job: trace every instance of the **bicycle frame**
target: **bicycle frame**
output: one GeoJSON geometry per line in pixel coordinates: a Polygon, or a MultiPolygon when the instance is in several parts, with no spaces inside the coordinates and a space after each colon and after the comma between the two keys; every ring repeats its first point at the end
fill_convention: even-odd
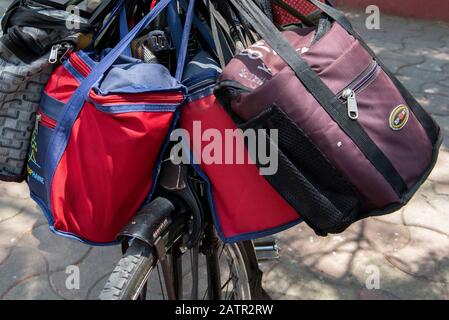
{"type": "MultiPolygon", "coordinates": [[[[156,257],[161,263],[167,294],[170,300],[180,299],[183,291],[182,282],[183,275],[181,255],[188,249],[197,248],[197,250],[205,255],[208,275],[208,299],[221,300],[221,284],[217,235],[215,231],[211,212],[203,206],[200,193],[200,187],[191,184],[187,179],[192,179],[197,183],[196,178],[189,176],[188,166],[174,166],[169,162],[165,162],[162,169],[158,193],[161,197],[157,198],[137,214],[135,217],[119,235],[123,245],[123,252],[127,250],[130,241],[141,241],[154,248],[156,257]],[[175,243],[174,247],[168,248],[170,243],[175,243]],[[166,256],[170,253],[171,259],[166,256]]],[[[192,290],[192,299],[196,299],[198,295],[198,268],[194,267],[192,277],[194,284],[192,290]]]]}

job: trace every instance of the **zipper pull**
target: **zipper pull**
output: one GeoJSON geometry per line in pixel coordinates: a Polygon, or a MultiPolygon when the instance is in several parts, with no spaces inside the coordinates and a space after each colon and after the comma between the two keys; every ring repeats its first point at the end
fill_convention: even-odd
{"type": "Polygon", "coordinates": [[[60,50],[62,46],[59,44],[55,44],[57,45],[53,45],[51,49],[50,54],[48,61],[50,64],[54,64],[57,63],[58,59],[58,55],[59,51],[60,50]]]}
{"type": "Polygon", "coordinates": [[[40,122],[42,117],[41,114],[36,114],[36,117],[34,130],[34,134],[37,136],[39,128],[39,122],[40,122]]]}
{"type": "Polygon", "coordinates": [[[64,45],[64,52],[61,57],[60,60],[61,63],[63,63],[69,56],[73,51],[73,47],[74,48],[72,44],[67,43],[65,44],[64,45]]]}
{"type": "Polygon", "coordinates": [[[350,119],[355,120],[357,120],[359,116],[358,110],[358,106],[356,98],[356,94],[353,90],[349,89],[347,89],[342,93],[342,97],[347,100],[348,115],[350,119]]]}

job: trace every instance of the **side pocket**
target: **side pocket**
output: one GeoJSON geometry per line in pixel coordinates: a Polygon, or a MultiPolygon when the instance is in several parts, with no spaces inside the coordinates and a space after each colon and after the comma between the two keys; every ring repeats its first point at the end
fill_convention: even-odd
{"type": "Polygon", "coordinates": [[[27,173],[28,171],[28,182],[32,195],[40,199],[44,203],[48,205],[47,202],[46,182],[44,177],[45,163],[45,157],[47,153],[49,141],[56,125],[55,121],[39,111],[36,116],[36,122],[32,137],[28,160],[27,173]]]}
{"type": "Polygon", "coordinates": [[[274,175],[264,176],[267,180],[319,235],[324,235],[328,233],[341,232],[357,219],[360,203],[360,197],[350,183],[345,180],[320,151],[294,122],[290,120],[280,108],[273,106],[256,118],[240,126],[241,129],[264,129],[260,132],[269,133],[270,129],[278,129],[278,141],[277,145],[268,135],[264,135],[278,153],[278,170],[274,175]]]}

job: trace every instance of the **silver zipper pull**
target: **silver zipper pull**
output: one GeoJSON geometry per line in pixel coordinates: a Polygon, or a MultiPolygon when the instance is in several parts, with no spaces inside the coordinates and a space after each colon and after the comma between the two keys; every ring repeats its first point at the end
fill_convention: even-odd
{"type": "Polygon", "coordinates": [[[347,89],[342,93],[342,97],[347,100],[348,115],[350,119],[355,120],[357,120],[359,116],[358,110],[358,106],[356,98],[356,94],[353,90],[349,89],[347,89]]]}
{"type": "Polygon", "coordinates": [[[34,134],[37,136],[39,128],[39,122],[40,122],[42,117],[41,114],[36,114],[36,117],[34,130],[34,134]]]}
{"type": "Polygon", "coordinates": [[[50,64],[54,64],[57,63],[58,59],[58,55],[59,51],[60,50],[62,46],[59,44],[55,45],[53,45],[50,52],[49,60],[48,60],[50,64]]]}
{"type": "Polygon", "coordinates": [[[64,52],[61,57],[60,60],[61,63],[63,63],[69,56],[73,51],[73,45],[72,45],[68,43],[64,45],[64,52]]]}

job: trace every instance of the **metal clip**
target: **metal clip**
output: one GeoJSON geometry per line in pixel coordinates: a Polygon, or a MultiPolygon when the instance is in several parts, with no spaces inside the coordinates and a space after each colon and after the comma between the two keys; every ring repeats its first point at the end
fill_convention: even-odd
{"type": "Polygon", "coordinates": [[[347,89],[342,93],[342,97],[347,100],[348,115],[350,119],[355,120],[357,120],[359,116],[358,107],[356,96],[355,92],[351,89],[347,89]]]}

